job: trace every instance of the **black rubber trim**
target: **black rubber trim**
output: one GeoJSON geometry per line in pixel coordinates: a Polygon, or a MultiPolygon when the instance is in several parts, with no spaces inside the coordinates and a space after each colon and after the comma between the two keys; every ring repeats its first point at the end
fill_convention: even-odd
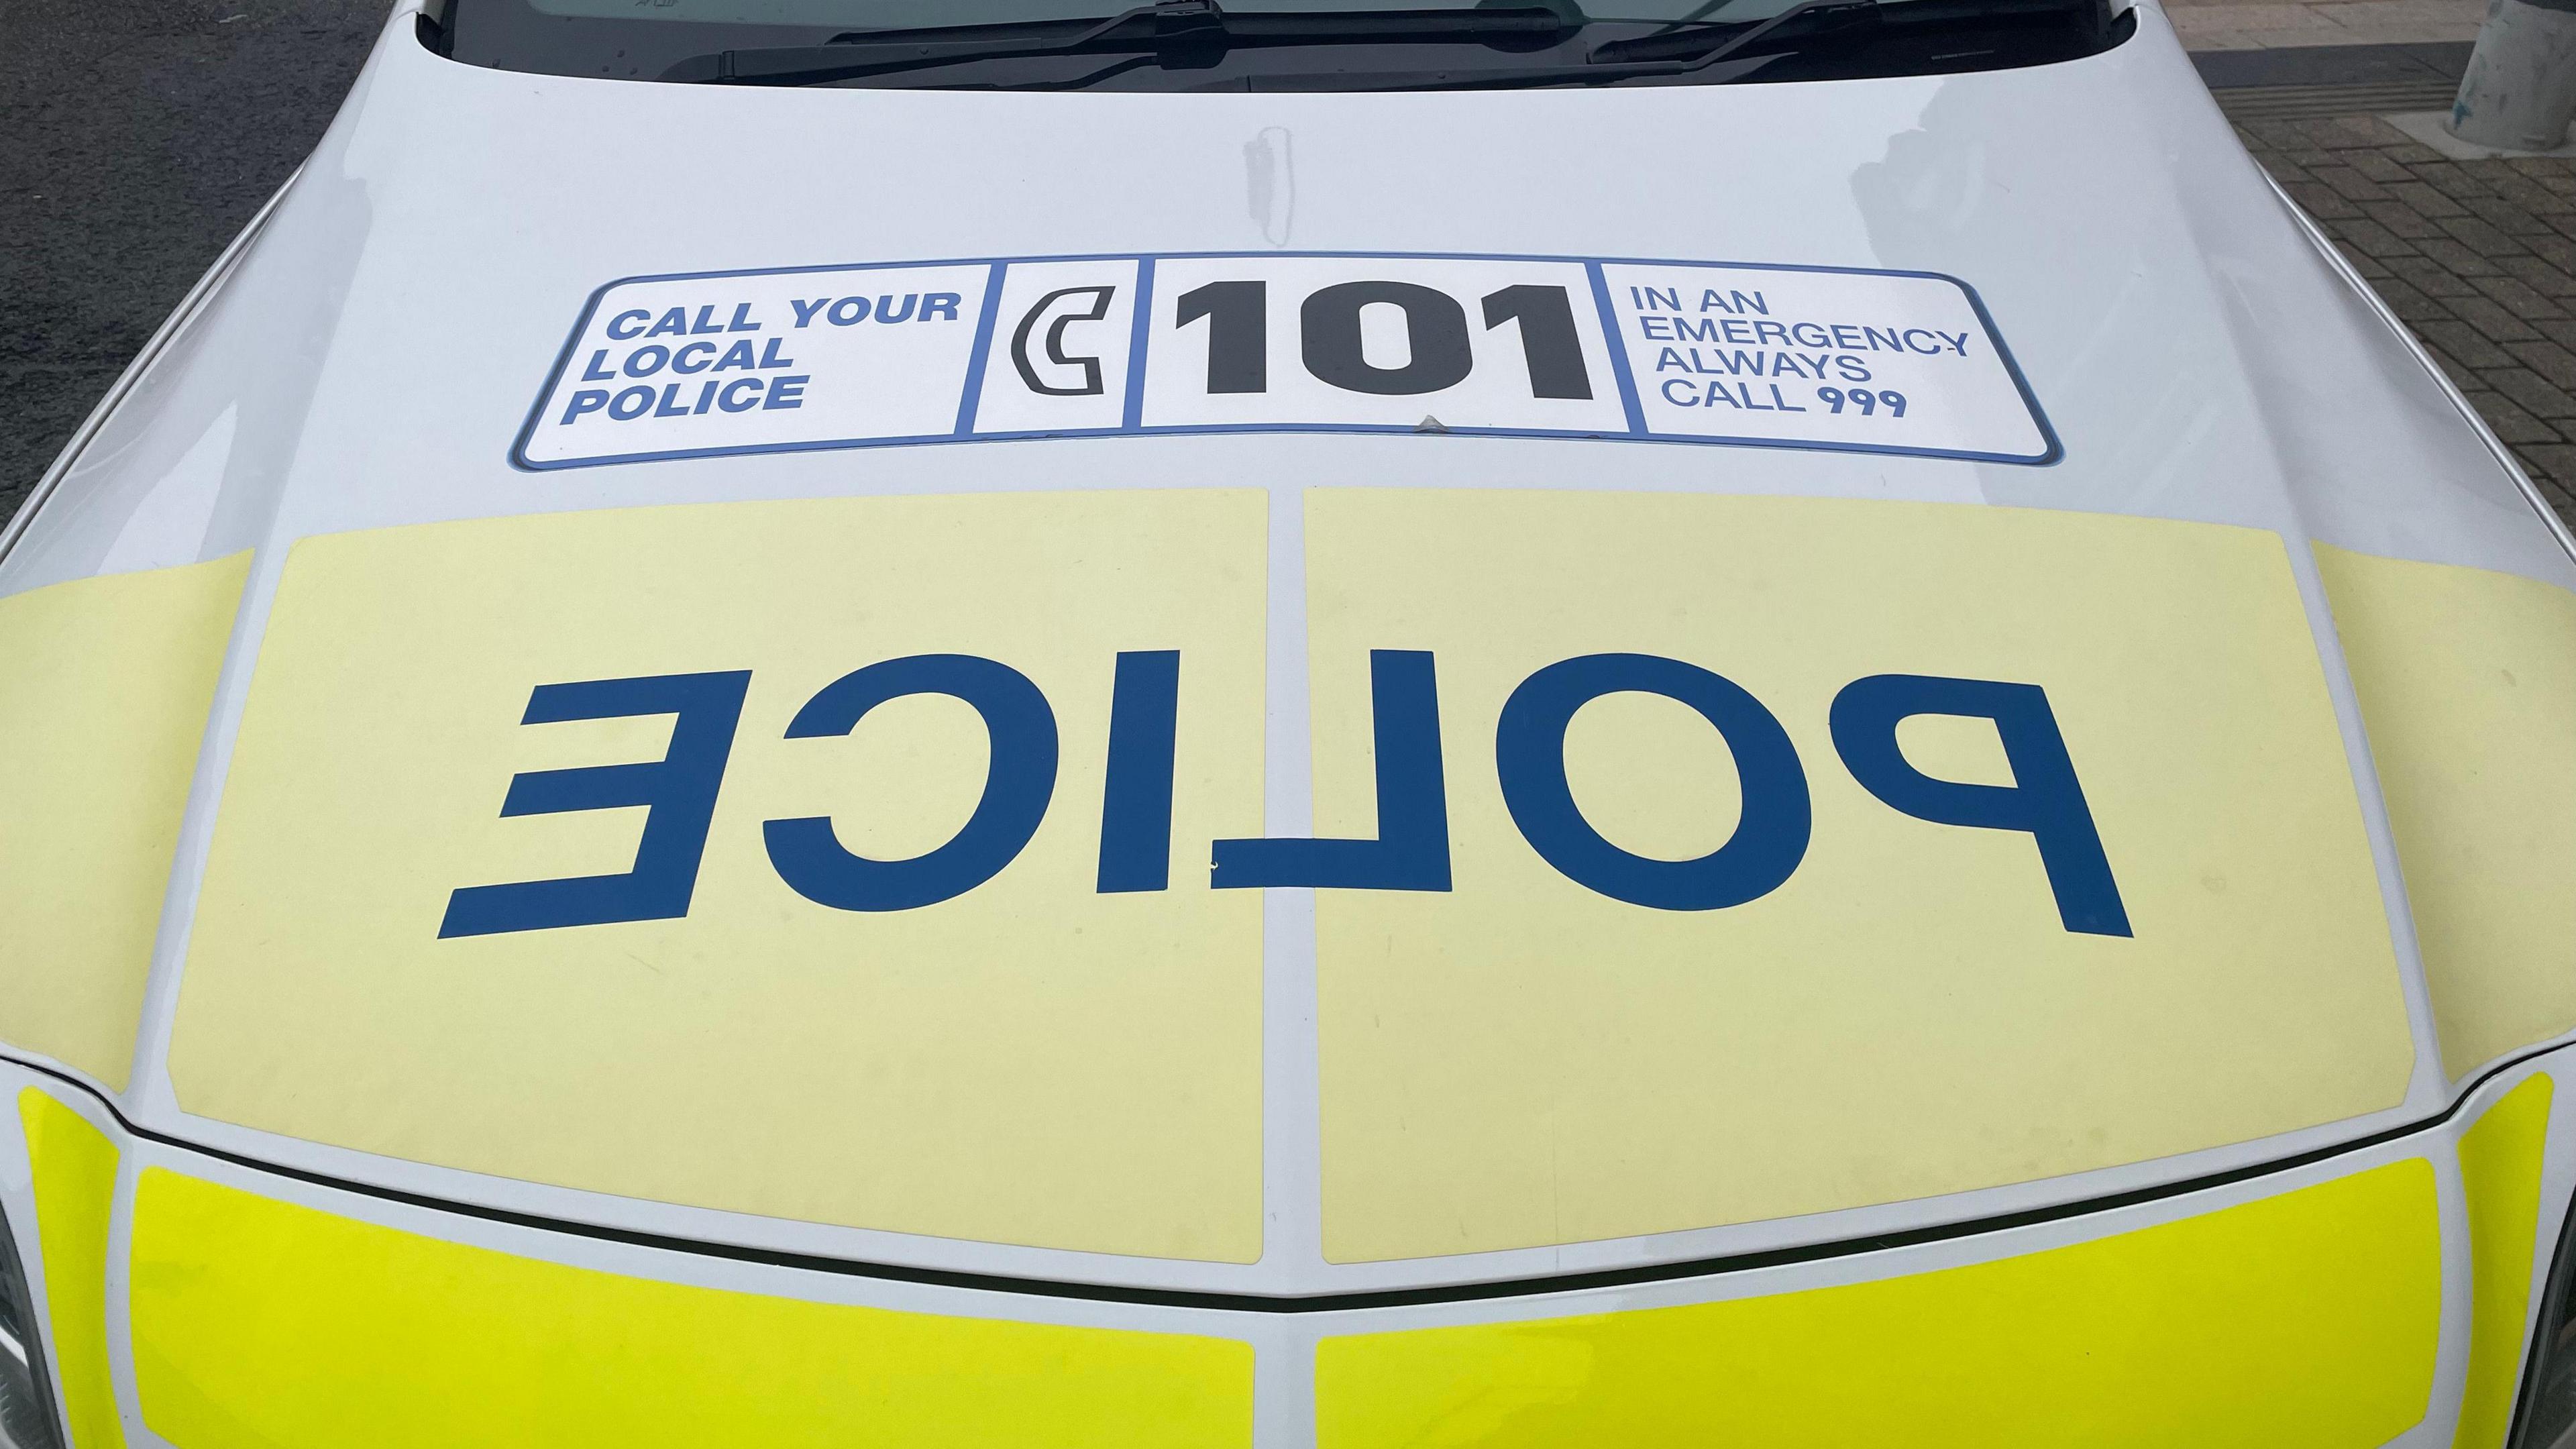
{"type": "Polygon", "coordinates": [[[2369,45],[2328,45],[2266,49],[2193,52],[2190,60],[2211,90],[2301,85],[2350,85],[2418,82],[2458,86],[2474,49],[2472,42],[2428,43],[2369,45]]]}
{"type": "Polygon", "coordinates": [[[2530,1328],[2510,1426],[2503,1442],[2507,1449],[2523,1449],[2541,1389],[2540,1375],[2548,1363],[2553,1330],[2564,1318],[2570,1287],[2571,1266],[2576,1266],[2576,1204],[2571,1204],[2560,1225],[2539,1308],[2530,1328]]]}
{"type": "MultiPolygon", "coordinates": [[[[28,1285],[32,1280],[25,1267],[27,1255],[5,1213],[0,1211],[0,1253],[6,1253],[10,1261],[0,1271],[0,1290],[7,1294],[36,1402],[35,1408],[47,1431],[42,1444],[27,1449],[64,1449],[69,1442],[62,1427],[68,1422],[59,1406],[51,1364],[50,1325],[36,1314],[28,1285]]],[[[0,1442],[6,1442],[10,1435],[0,1426],[0,1442]]]]}
{"type": "Polygon", "coordinates": [[[2434,1129],[2452,1119],[2488,1080],[2567,1045],[2563,1042],[2528,1050],[2498,1062],[2460,1087],[2449,1107],[2433,1116],[2354,1140],[2234,1170],[2041,1208],[1855,1239],[1652,1265],[1415,1288],[1334,1292],[1302,1296],[1122,1286],[874,1263],[697,1240],[556,1219],[364,1184],[263,1161],[138,1127],[92,1086],[71,1074],[0,1050],[0,1059],[64,1083],[98,1103],[133,1137],[258,1172],[352,1194],[504,1224],[686,1254],[848,1276],[981,1291],[1164,1307],[1289,1314],[1458,1303],[1645,1284],[1833,1259],[2069,1219],[2282,1173],[2434,1129]]]}

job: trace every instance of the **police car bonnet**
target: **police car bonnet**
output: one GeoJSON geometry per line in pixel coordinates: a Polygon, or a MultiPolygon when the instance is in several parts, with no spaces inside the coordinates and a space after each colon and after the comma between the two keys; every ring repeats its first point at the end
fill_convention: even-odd
{"type": "Polygon", "coordinates": [[[1298,1293],[1702,1258],[2013,1212],[2250,1166],[2438,1114],[2477,1067],[2576,1025],[2576,980],[2539,902],[2576,861],[2576,581],[2560,538],[2434,374],[2246,160],[2154,15],[2135,42],[2067,64],[1938,78],[1561,93],[1071,96],[630,85],[477,70],[390,38],[324,146],[235,252],[0,562],[0,638],[52,686],[12,710],[14,839],[0,909],[39,945],[0,1004],[0,1039],[108,1092],[138,1126],[261,1160],[454,1201],[765,1249],[1100,1282],[1298,1293]]]}

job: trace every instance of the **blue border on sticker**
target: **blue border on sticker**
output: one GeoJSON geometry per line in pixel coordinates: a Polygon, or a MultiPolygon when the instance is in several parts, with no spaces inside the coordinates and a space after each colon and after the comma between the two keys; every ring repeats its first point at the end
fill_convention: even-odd
{"type": "Polygon", "coordinates": [[[1584,264],[1592,295],[1603,321],[1606,345],[1616,386],[1630,435],[1650,437],[1626,348],[1622,338],[1615,333],[1618,316],[1608,285],[1602,262],[1593,259],[1584,264]]]}
{"type": "Polygon", "coordinates": [[[507,458],[513,468],[533,472],[697,458],[965,442],[1240,433],[1311,433],[1420,435],[1417,428],[1400,424],[1255,422],[1224,424],[1146,425],[1140,422],[1156,260],[1207,260],[1237,257],[1542,262],[1584,266],[1591,285],[1628,425],[1624,431],[1454,426],[1443,435],[1570,439],[1904,456],[2046,467],[2063,460],[2065,447],[1976,288],[1954,275],[1932,271],[1777,263],[1463,252],[1374,252],[1344,251],[1223,251],[1077,254],[891,261],[635,275],[612,280],[591,291],[514,439],[507,458]],[[602,301],[618,287],[676,281],[980,265],[990,268],[956,429],[945,433],[737,445],[532,461],[525,451],[602,301]],[[1719,268],[1731,270],[1914,278],[1949,283],[1963,293],[2039,433],[2045,448],[2033,455],[1769,438],[1648,432],[1603,268],[1614,265],[1719,268]],[[974,432],[971,427],[989,354],[1003,278],[1010,263],[1133,262],[1139,269],[1122,424],[1113,427],[974,432]]]}
{"type": "MultiPolygon", "coordinates": [[[[990,266],[952,436],[959,440],[970,440],[974,434],[974,422],[981,398],[992,338],[997,322],[1007,263],[996,259],[990,266]]],[[[556,384],[550,382],[529,425],[531,430],[556,384]]],[[[520,448],[532,433],[523,430],[520,448]]]]}
{"type": "Polygon", "coordinates": [[[1142,430],[1142,414],[1155,287],[1155,257],[1144,256],[1137,259],[1136,291],[1131,314],[1131,332],[1125,395],[1123,399],[1121,432],[1142,430]]]}

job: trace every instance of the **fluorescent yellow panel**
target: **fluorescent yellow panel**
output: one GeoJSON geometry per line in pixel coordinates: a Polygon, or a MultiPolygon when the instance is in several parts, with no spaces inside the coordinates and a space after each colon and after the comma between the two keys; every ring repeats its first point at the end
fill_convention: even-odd
{"type": "Polygon", "coordinates": [[[2576,1028],[2576,933],[2570,932],[2570,881],[2576,879],[2576,595],[2552,585],[2486,570],[2382,558],[2319,545],[2316,552],[2369,736],[2420,943],[2446,1070],[2456,1081],[2504,1053],[2576,1028]]]}
{"type": "Polygon", "coordinates": [[[1250,1444],[1252,1347],[1225,1339],[933,1316],[679,1285],[533,1260],[342,1218],[153,1168],[140,1179],[133,1244],[131,1319],[137,1383],[144,1423],[182,1449],[396,1449],[743,1446],[890,1449],[1009,1445],[1016,1449],[1222,1449],[1250,1444]]]}
{"type": "Polygon", "coordinates": [[[181,994],[170,1068],[185,1110],[315,1141],[526,1180],[801,1220],[1104,1252],[1247,1262],[1260,1254],[1260,900],[1207,889],[1204,841],[1260,830],[1266,502],[1256,491],[858,498],[617,510],[413,527],[306,539],[289,556],[231,768],[181,994]],[[521,726],[534,685],[735,669],[752,677],[686,917],[438,939],[454,888],[622,871],[636,858],[641,810],[499,817],[513,773],[660,759],[674,732],[669,716],[521,726]],[[800,705],[847,672],[891,658],[950,652],[987,656],[1027,675],[1050,701],[1062,747],[1051,807],[1018,859],[975,890],[924,908],[866,913],[817,905],[784,884],[764,848],[764,821],[828,815],[848,849],[884,860],[929,850],[960,829],[984,786],[984,727],[955,698],[896,698],[845,737],[783,738],[800,705]],[[1111,692],[1118,651],[1181,651],[1171,889],[1102,895],[1096,889],[1111,692]]]}
{"type": "Polygon", "coordinates": [[[0,845],[0,1037],[74,1066],[121,1090],[127,1082],[150,960],[180,826],[228,637],[251,557],[244,553],[210,563],[71,581],[0,599],[0,845]]]}
{"type": "Polygon", "coordinates": [[[2420,1420],[2428,1410],[2440,1316],[2440,1241],[2432,1170],[2421,1158],[2203,1216],[2017,1258],[1908,1277],[1728,1302],[1593,1316],[1324,1339],[1316,1369],[1319,1449],[1553,1449],[1569,1445],[1758,1445],[1765,1449],[2083,1445],[2091,1449],[2371,1449],[2420,1420]]]}
{"type": "MultiPolygon", "coordinates": [[[[2400,1102],[2413,1062],[2400,979],[2351,773],[2282,541],[2265,531],[2030,509],[1720,496],[1349,489],[1309,493],[1307,513],[1318,834],[1375,832],[1368,651],[1429,650],[1435,658],[1455,874],[1452,892],[1323,890],[1317,902],[1326,1251],[1339,1262],[1600,1240],[1891,1202],[2152,1159],[2363,1114],[2400,1102]],[[1497,720],[1512,690],[1544,665],[1605,651],[1669,656],[1732,679],[1775,715],[1800,757],[1814,811],[1811,844],[1784,885],[1743,905],[1699,911],[1632,906],[1574,883],[1525,843],[1497,786],[1497,720]],[[1934,824],[1899,813],[1858,786],[1828,737],[1828,708],[1849,682],[1885,672],[2006,681],[2045,688],[2135,934],[2077,934],[2064,927],[2029,833],[1934,824]]],[[[1585,707],[1566,734],[1570,788],[1599,831],[1634,852],[1687,859],[1727,841],[1740,807],[1731,756],[1707,722],[1663,698],[1628,693],[1585,707]]],[[[1916,767],[1963,783],[2010,781],[1993,724],[1925,717],[1897,732],[1916,767]]]]}
{"type": "Polygon", "coordinates": [[[2462,1411],[2453,1442],[2455,1449],[2494,1449],[2503,1444],[2514,1414],[2516,1385],[2524,1362],[2529,1301],[2537,1241],[2543,1159],[2553,1088],[2551,1077],[2537,1073],[2492,1104],[2462,1138],[2458,1148],[2468,1208],[2473,1304],[2469,1357],[2462,1411]]]}
{"type": "Polygon", "coordinates": [[[19,1093],[20,1114],[31,1157],[44,1274],[49,1342],[75,1449],[122,1449],[124,1439],[111,1376],[105,1320],[107,1247],[119,1157],[113,1142],[77,1114],[32,1087],[19,1093]]]}

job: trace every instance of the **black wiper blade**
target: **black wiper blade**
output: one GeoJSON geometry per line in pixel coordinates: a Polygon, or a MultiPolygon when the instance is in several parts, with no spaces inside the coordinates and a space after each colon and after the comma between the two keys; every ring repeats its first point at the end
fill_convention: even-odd
{"type": "MultiPolygon", "coordinates": [[[[1758,49],[1761,59],[1811,61],[1885,51],[1856,74],[1879,75],[1933,74],[1990,67],[1957,62],[2011,55],[2025,57],[2019,63],[2073,58],[2104,48],[2128,32],[2104,0],[1890,0],[1886,4],[1827,3],[1794,6],[1772,20],[1739,31],[1716,50],[1696,56],[1694,66],[1753,50],[1782,21],[1815,14],[1817,21],[1758,49]],[[1938,51],[1955,40],[1989,42],[1964,50],[1938,51]]],[[[1604,43],[1589,53],[1594,64],[1645,64],[1693,51],[1708,43],[1707,31],[1682,34],[1662,32],[1604,43]]],[[[1809,68],[1798,71],[1801,79],[1827,73],[1809,68]]]]}
{"type": "Polygon", "coordinates": [[[1587,53],[1583,64],[1468,69],[1431,73],[1385,74],[1371,77],[1373,84],[1351,84],[1346,78],[1331,88],[1338,90],[1396,89],[1400,90],[1495,89],[1611,84],[1632,79],[1699,76],[1704,84],[1748,77],[1781,57],[1773,54],[1745,57],[1738,53],[1794,22],[1842,22],[1827,27],[1837,30],[1870,28],[1880,9],[1880,0],[1803,0],[1763,20],[1682,34],[1662,33],[1625,41],[1606,42],[1587,53]],[[1653,53],[1686,52],[1680,58],[1629,60],[1642,47],[1653,53]],[[1709,47],[1699,54],[1686,53],[1703,45],[1709,47]]]}
{"type": "Polygon", "coordinates": [[[659,78],[666,81],[795,86],[885,71],[985,58],[1007,58],[1080,52],[1132,29],[1149,45],[1160,40],[1162,31],[1223,27],[1222,11],[1210,0],[1161,0],[1094,21],[1040,21],[908,31],[903,40],[879,39],[879,33],[847,32],[823,44],[736,49],[686,58],[669,67],[659,78]]]}
{"type": "Polygon", "coordinates": [[[1874,18],[1880,0],[1801,0],[1771,16],[1743,26],[1720,26],[1681,34],[1668,30],[1631,40],[1605,42],[1586,55],[1586,64],[1633,74],[1685,74],[1717,65],[1791,22],[1811,17],[1841,19],[1874,18]],[[1702,42],[1713,39],[1719,43],[1697,55],[1686,55],[1702,42]]]}
{"type": "Polygon", "coordinates": [[[1266,92],[1333,92],[1337,93],[1523,89],[1610,84],[1641,76],[1687,75],[1691,84],[1718,84],[1749,78],[1784,58],[1776,52],[1755,56],[1735,56],[1705,67],[1546,65],[1467,67],[1445,69],[1251,77],[1241,82],[1204,88],[1266,92]]]}
{"type": "Polygon", "coordinates": [[[1158,53],[1177,68],[1201,68],[1236,48],[1296,45],[1443,43],[1543,44],[1573,32],[1583,21],[1550,8],[1386,10],[1226,14],[1214,0],[1162,0],[1095,21],[1047,21],[887,32],[853,32],[816,45],[726,51],[684,59],[663,72],[662,80],[700,83],[799,86],[971,62],[1084,54],[1158,53]]]}

